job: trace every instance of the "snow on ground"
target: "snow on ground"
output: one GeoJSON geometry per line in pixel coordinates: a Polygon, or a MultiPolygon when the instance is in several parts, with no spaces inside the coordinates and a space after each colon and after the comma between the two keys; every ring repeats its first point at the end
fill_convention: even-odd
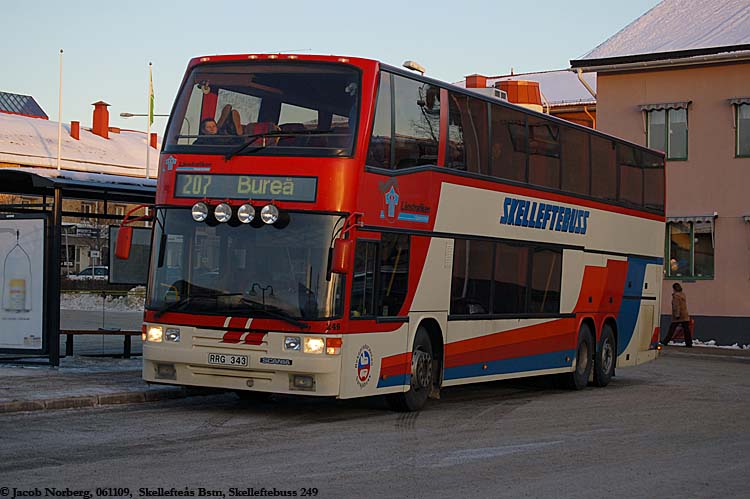
{"type": "Polygon", "coordinates": [[[145,291],[143,287],[132,289],[127,295],[103,295],[100,293],[62,293],[60,301],[62,310],[71,310],[100,311],[103,309],[107,311],[136,312],[142,312],[144,308],[145,291]]]}
{"type": "MultiPolygon", "coordinates": [[[[717,344],[715,340],[711,340],[703,341],[694,339],[692,343],[694,347],[709,347],[713,348],[734,349],[746,350],[750,349],[750,345],[739,345],[737,342],[732,345],[721,345],[717,344]]],[[[678,342],[674,341],[669,344],[675,346],[685,346],[685,342],[678,342]]]]}

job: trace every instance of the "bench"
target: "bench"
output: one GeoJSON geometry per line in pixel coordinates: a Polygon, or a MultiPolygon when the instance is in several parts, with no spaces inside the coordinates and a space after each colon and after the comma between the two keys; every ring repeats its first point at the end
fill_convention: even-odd
{"type": "Polygon", "coordinates": [[[65,352],[66,356],[73,356],[74,340],[74,335],[124,335],[124,345],[123,358],[128,359],[131,357],[131,336],[141,336],[141,330],[122,330],[114,328],[100,328],[96,330],[61,330],[60,335],[66,335],[65,352]]]}

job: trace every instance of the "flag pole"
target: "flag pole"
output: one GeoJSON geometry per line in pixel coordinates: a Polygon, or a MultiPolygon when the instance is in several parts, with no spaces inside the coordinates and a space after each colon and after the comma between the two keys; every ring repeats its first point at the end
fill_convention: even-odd
{"type": "Polygon", "coordinates": [[[61,168],[61,151],[62,129],[62,76],[63,54],[63,49],[60,49],[59,54],[59,94],[58,101],[59,99],[58,116],[58,133],[57,156],[57,170],[59,171],[61,168]]]}
{"type": "Polygon", "coordinates": [[[153,63],[149,62],[149,80],[148,103],[147,132],[147,137],[146,144],[147,148],[146,155],[146,179],[150,179],[150,144],[151,126],[153,119],[153,94],[152,71],[152,64],[153,63]]]}

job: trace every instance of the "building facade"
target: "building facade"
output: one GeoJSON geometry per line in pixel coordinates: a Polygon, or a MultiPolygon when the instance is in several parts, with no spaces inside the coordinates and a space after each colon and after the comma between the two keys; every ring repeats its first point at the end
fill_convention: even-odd
{"type": "Polygon", "coordinates": [[[740,1],[720,0],[712,4],[710,13],[705,2],[666,0],[582,58],[571,62],[573,69],[597,73],[597,129],[666,152],[666,200],[667,220],[662,311],[662,330],[668,324],[671,307],[671,285],[680,281],[687,295],[690,314],[695,321],[696,337],[703,340],[716,340],[719,344],[750,343],[750,168],[750,29],[750,14],[740,1]],[[683,20],[678,30],[663,29],[675,16],[683,20]],[[661,38],[648,36],[661,28],[661,38]],[[694,17],[686,16],[682,10],[694,13],[694,17]]]}

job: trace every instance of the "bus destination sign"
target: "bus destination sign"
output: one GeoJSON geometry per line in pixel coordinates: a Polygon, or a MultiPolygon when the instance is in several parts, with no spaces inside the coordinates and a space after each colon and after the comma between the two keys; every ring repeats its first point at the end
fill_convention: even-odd
{"type": "Polygon", "coordinates": [[[316,198],[317,188],[317,177],[297,177],[245,175],[199,174],[178,174],[176,176],[175,197],[182,198],[249,199],[287,201],[314,202],[316,198]]]}

